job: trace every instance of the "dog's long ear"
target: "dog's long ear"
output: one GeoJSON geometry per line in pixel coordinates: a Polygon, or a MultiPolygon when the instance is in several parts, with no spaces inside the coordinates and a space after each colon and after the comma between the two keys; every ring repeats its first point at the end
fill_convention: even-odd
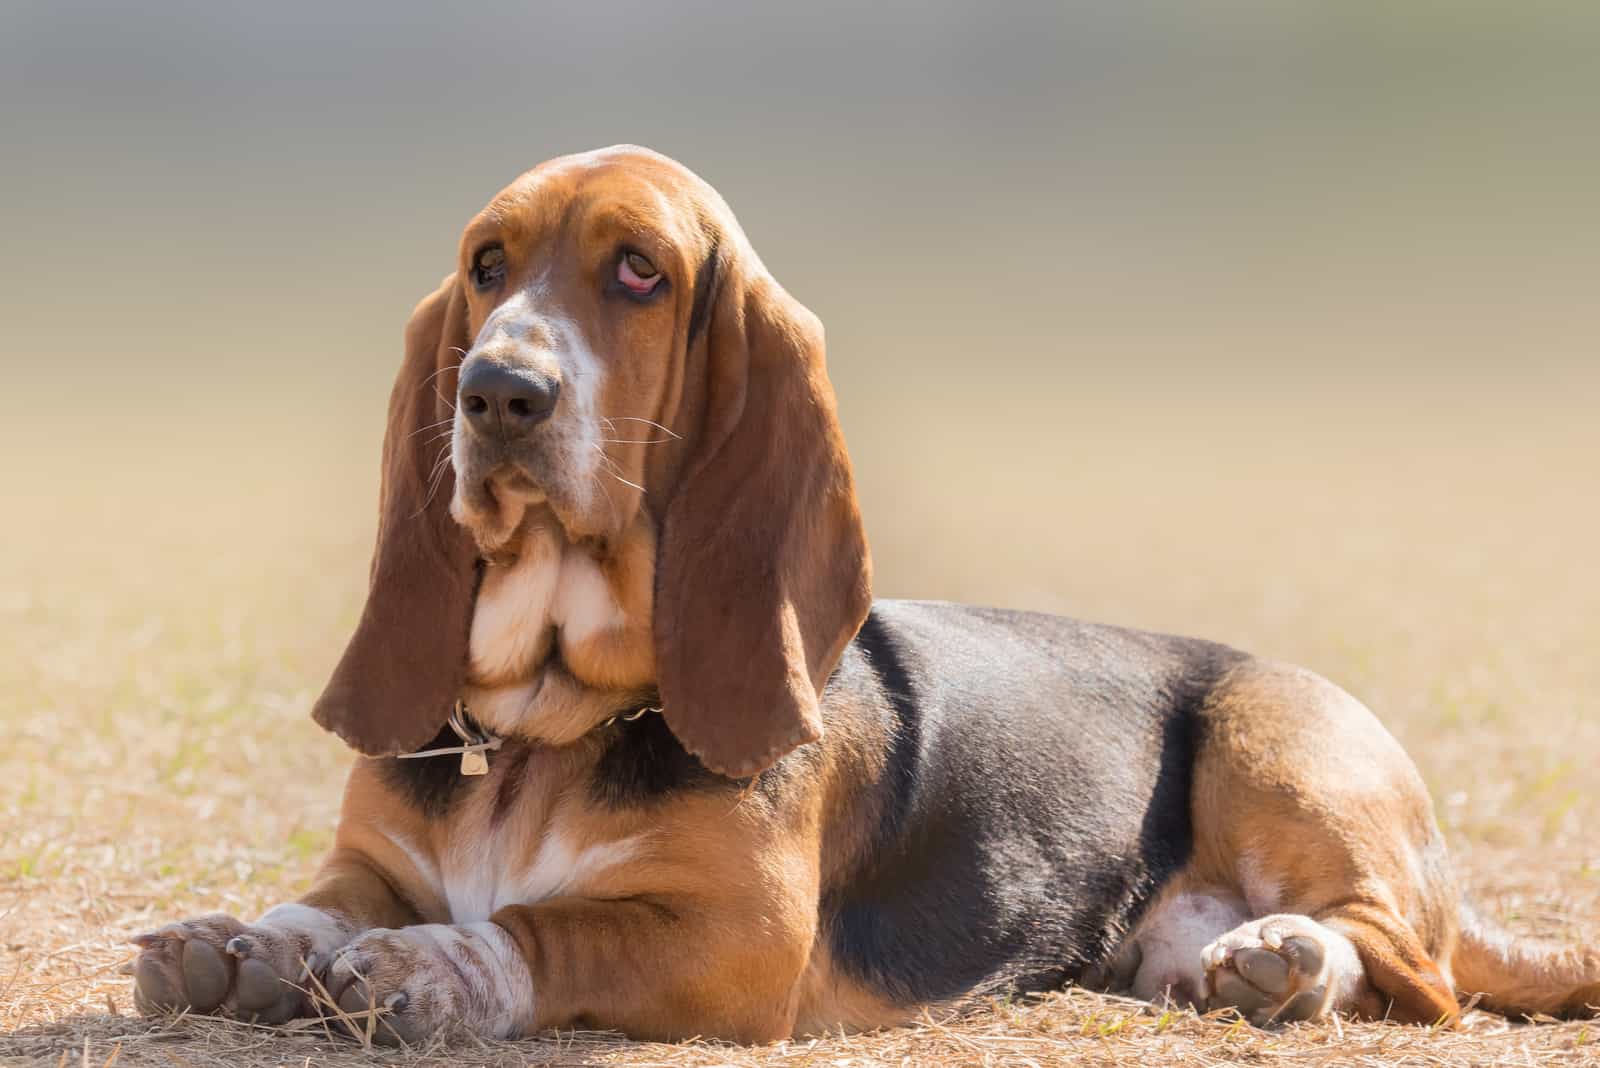
{"type": "Polygon", "coordinates": [[[313,711],[314,720],[361,753],[378,756],[414,751],[441,730],[464,682],[469,634],[476,584],[476,552],[470,536],[448,515],[454,477],[448,461],[448,437],[460,352],[467,347],[465,297],[455,276],[417,306],[405,330],[405,356],[391,395],[383,450],[379,524],[367,599],[357,629],[313,711]]]}
{"type": "Polygon", "coordinates": [[[870,563],[849,461],[825,368],[822,325],[754,262],[745,268],[724,254],[709,265],[710,308],[703,334],[705,375],[701,425],[692,455],[666,509],[657,560],[653,626],[663,715],[680,742],[714,772],[737,778],[758,774],[794,748],[822,736],[819,693],[870,606],[870,563]]]}

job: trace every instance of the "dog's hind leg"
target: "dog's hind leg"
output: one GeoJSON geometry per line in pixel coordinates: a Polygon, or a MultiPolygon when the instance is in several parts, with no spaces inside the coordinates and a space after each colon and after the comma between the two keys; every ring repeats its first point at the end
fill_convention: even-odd
{"type": "Polygon", "coordinates": [[[1459,1012],[1448,966],[1457,936],[1458,901],[1425,787],[1401,747],[1360,703],[1308,671],[1254,661],[1237,668],[1214,689],[1202,710],[1202,745],[1194,766],[1193,803],[1195,845],[1190,880],[1234,889],[1247,904],[1247,919],[1206,946],[1201,954],[1208,1008],[1232,1007],[1259,1023],[1313,1018],[1336,1012],[1415,1023],[1453,1022],[1459,1012]]]}

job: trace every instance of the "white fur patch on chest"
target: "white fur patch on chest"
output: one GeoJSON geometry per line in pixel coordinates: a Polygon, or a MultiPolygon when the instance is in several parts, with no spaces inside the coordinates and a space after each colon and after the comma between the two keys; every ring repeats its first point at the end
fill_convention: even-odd
{"type": "Polygon", "coordinates": [[[530,858],[496,831],[470,835],[443,858],[444,894],[453,924],[485,921],[495,912],[508,905],[531,904],[556,896],[583,893],[584,885],[614,866],[625,863],[637,854],[641,844],[637,838],[628,838],[580,847],[556,827],[548,830],[537,852],[530,858]]]}
{"type": "Polygon", "coordinates": [[[533,671],[546,654],[553,628],[559,628],[567,642],[585,641],[606,629],[621,628],[627,620],[600,565],[584,550],[566,544],[554,535],[541,531],[531,534],[515,563],[487,571],[479,590],[470,633],[469,650],[473,674],[482,679],[522,678],[533,671]]]}
{"type": "Polygon", "coordinates": [[[518,559],[511,566],[489,568],[485,573],[476,600],[469,641],[469,655],[473,672],[484,678],[501,678],[514,675],[529,667],[543,654],[550,624],[551,609],[561,572],[562,546],[552,538],[530,537],[518,559]]]}

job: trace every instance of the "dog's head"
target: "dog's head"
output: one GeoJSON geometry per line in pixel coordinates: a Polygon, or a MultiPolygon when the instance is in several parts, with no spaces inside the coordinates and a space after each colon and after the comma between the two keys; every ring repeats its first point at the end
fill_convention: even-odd
{"type": "Polygon", "coordinates": [[[647,508],[660,528],[652,615],[658,682],[665,717],[685,745],[715,771],[751,775],[822,732],[817,695],[868,608],[870,567],[848,459],[825,370],[821,323],[772,280],[716,191],[683,167],[646,149],[616,148],[553,160],[527,173],[493,199],[463,232],[456,270],[413,314],[386,435],[379,534],[368,601],[357,631],[315,711],[316,719],[360,751],[378,756],[414,750],[437,732],[463,683],[477,561],[512,553],[529,514],[553,515],[569,541],[603,547],[647,508]]]}

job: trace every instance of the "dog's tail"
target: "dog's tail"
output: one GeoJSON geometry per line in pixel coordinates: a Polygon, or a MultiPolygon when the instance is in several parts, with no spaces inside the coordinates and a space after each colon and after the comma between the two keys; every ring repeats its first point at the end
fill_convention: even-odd
{"type": "Polygon", "coordinates": [[[1512,1016],[1590,1017],[1600,1015],[1600,949],[1513,937],[1476,915],[1469,907],[1462,907],[1460,937],[1452,964],[1457,995],[1465,1000],[1479,995],[1482,1008],[1512,1016]]]}

